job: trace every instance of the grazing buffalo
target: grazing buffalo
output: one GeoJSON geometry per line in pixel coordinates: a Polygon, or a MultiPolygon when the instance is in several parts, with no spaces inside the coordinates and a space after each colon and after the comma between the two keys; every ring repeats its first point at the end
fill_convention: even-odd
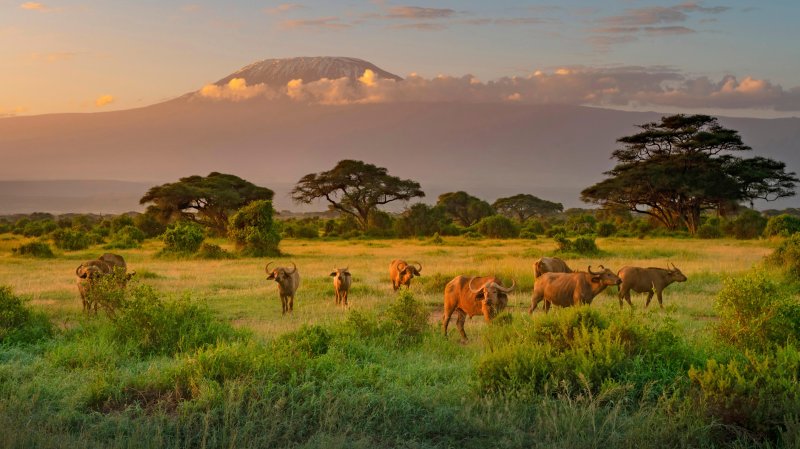
{"type": "Polygon", "coordinates": [[[136,274],[135,271],[127,273],[127,266],[122,256],[110,253],[105,253],[97,259],[84,262],[76,268],[77,284],[81,298],[84,312],[90,312],[92,308],[97,313],[98,303],[91,299],[91,292],[95,284],[101,277],[112,274],[115,275],[120,288],[124,289],[131,278],[136,274]]]}
{"type": "Polygon", "coordinates": [[[409,264],[403,260],[396,259],[391,262],[390,267],[390,277],[392,281],[394,291],[397,291],[403,284],[409,289],[410,283],[414,276],[421,276],[420,271],[421,273],[422,268],[421,264],[417,263],[417,267],[409,264]]]}
{"type": "Polygon", "coordinates": [[[539,278],[542,274],[550,272],[555,273],[571,273],[573,272],[562,259],[551,257],[542,257],[533,264],[534,278],[539,278]]]}
{"type": "Polygon", "coordinates": [[[111,253],[105,253],[97,259],[107,263],[113,268],[120,268],[123,272],[127,272],[127,265],[123,257],[119,255],[111,253]]]}
{"type": "Polygon", "coordinates": [[[663,308],[662,297],[663,290],[673,282],[685,282],[688,278],[672,263],[672,269],[629,267],[626,266],[619,270],[618,275],[621,280],[619,287],[619,299],[620,307],[623,307],[623,297],[632,308],[630,290],[639,293],[648,292],[648,297],[646,303],[647,308],[654,294],[657,294],[658,301],[661,308],[663,308]]]}
{"type": "Polygon", "coordinates": [[[594,272],[589,265],[588,272],[558,273],[545,273],[535,281],[531,306],[528,313],[533,312],[541,301],[545,301],[545,312],[549,311],[551,304],[566,307],[583,304],[590,304],[594,298],[607,287],[611,285],[617,285],[621,282],[619,277],[610,270],[600,265],[602,271],[594,272]]]}
{"type": "Polygon", "coordinates": [[[467,337],[463,327],[467,316],[472,317],[481,313],[488,323],[494,316],[507,306],[508,300],[507,294],[515,288],[515,282],[509,287],[504,287],[499,279],[495,276],[481,277],[473,277],[457,276],[446,285],[444,293],[444,311],[442,324],[444,333],[446,337],[449,323],[453,312],[457,313],[457,326],[462,338],[462,342],[467,342],[467,337]]]}
{"type": "Polygon", "coordinates": [[[268,275],[267,280],[275,280],[278,285],[280,298],[282,305],[282,314],[293,311],[293,303],[296,291],[300,284],[300,277],[296,265],[292,262],[293,268],[290,270],[284,267],[277,267],[270,271],[269,266],[273,263],[271,262],[266,265],[265,270],[268,275]]]}
{"type": "Polygon", "coordinates": [[[330,274],[333,278],[333,283],[335,295],[335,300],[337,305],[343,303],[346,307],[348,304],[348,295],[349,289],[352,283],[352,278],[348,268],[340,269],[335,269],[330,274]]]}

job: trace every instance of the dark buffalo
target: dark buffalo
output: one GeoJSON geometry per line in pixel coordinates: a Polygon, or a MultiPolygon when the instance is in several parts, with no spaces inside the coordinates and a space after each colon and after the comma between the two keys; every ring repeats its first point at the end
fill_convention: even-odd
{"type": "Polygon", "coordinates": [[[545,300],[545,312],[549,311],[551,303],[562,307],[576,306],[583,304],[590,304],[594,298],[607,287],[611,285],[617,285],[621,282],[619,277],[610,270],[600,265],[602,271],[594,272],[589,265],[588,272],[558,273],[545,273],[535,281],[531,306],[528,313],[533,312],[541,301],[545,300]]]}
{"type": "Polygon", "coordinates": [[[291,270],[284,267],[277,267],[272,270],[268,269],[272,262],[265,265],[265,270],[268,275],[267,280],[275,280],[279,288],[279,293],[282,305],[282,314],[293,311],[293,303],[296,291],[300,284],[300,277],[296,265],[292,262],[293,267],[291,270]]]}
{"type": "Polygon", "coordinates": [[[662,297],[662,293],[665,288],[674,282],[685,282],[688,278],[672,263],[672,269],[632,267],[624,267],[618,271],[618,275],[621,280],[619,287],[619,299],[620,307],[623,307],[623,297],[632,308],[630,291],[641,293],[648,292],[648,297],[646,301],[646,307],[649,306],[654,294],[657,294],[658,301],[661,308],[663,308],[662,297]]]}
{"type": "Polygon", "coordinates": [[[551,257],[542,257],[533,264],[534,278],[539,278],[542,274],[550,272],[557,273],[571,273],[573,272],[562,259],[551,257]]]}

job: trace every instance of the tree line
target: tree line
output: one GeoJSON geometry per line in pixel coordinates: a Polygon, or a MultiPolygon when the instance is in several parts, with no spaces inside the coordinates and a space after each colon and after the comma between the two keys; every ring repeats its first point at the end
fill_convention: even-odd
{"type": "MultiPolygon", "coordinates": [[[[228,236],[244,254],[259,255],[277,254],[280,237],[395,237],[450,235],[534,238],[538,235],[642,235],[660,231],[710,238],[726,235],[749,239],[772,231],[785,233],[794,227],[792,216],[784,216],[772,227],[761,213],[743,210],[758,200],[770,201],[793,196],[799,179],[782,162],[759,156],[747,158],[740,155],[751,150],[735,130],[722,127],[714,116],[681,114],[663,117],[661,121],[639,125],[640,132],[617,139],[622,146],[611,153],[616,165],[605,174],[609,177],[583,190],[580,199],[601,209],[564,211],[563,205],[526,193],[498,199],[491,204],[462,190],[439,195],[435,204],[414,203],[399,214],[389,214],[380,208],[390,203],[426,197],[418,182],[390,175],[388,169],[357,160],[340,160],[331,170],[303,175],[292,191],[292,199],[300,205],[321,201],[340,216],[332,220],[313,219],[276,221],[272,203],[274,192],[231,174],[213,172],[206,176],[191,176],[150,188],[140,200],[148,209],[134,220],[121,218],[96,230],[94,237],[73,232],[87,225],[78,221],[71,227],[36,219],[24,225],[51,234],[58,247],[79,247],[109,236],[111,248],[131,247],[150,236],[166,234],[181,222],[182,238],[170,234],[171,239],[192,248],[200,244],[197,235],[228,236]]],[[[27,233],[18,225],[5,227],[27,233]]]]}

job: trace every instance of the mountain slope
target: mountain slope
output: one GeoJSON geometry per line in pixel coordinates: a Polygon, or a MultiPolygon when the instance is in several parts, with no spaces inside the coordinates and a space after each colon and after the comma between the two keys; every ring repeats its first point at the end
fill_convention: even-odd
{"type": "Polygon", "coordinates": [[[284,87],[290,80],[301,79],[306,83],[319,80],[323,78],[336,79],[344,77],[354,80],[363,75],[366,70],[371,70],[381,78],[392,79],[399,81],[401,77],[385,71],[371,63],[357,58],[345,57],[295,57],[297,58],[274,59],[268,59],[256,62],[242,68],[215,83],[217,85],[225,85],[233,78],[244,78],[249,86],[262,83],[272,87],[284,87]]]}
{"type": "MultiPolygon", "coordinates": [[[[583,107],[498,104],[411,103],[335,106],[308,105],[290,102],[245,102],[241,103],[165,104],[134,110],[93,114],[66,114],[0,119],[0,150],[7,163],[0,165],[0,179],[113,179],[129,181],[165,182],[192,174],[206,174],[212,171],[230,172],[276,190],[276,207],[295,209],[288,196],[288,190],[302,175],[330,168],[340,159],[356,158],[387,167],[392,174],[421,181],[430,201],[444,191],[462,189],[490,200],[503,195],[526,192],[579,207],[579,190],[601,179],[614,162],[608,159],[618,137],[635,132],[634,125],[657,119],[660,114],[617,111],[583,107]]],[[[722,124],[741,130],[744,139],[758,154],[786,161],[792,171],[800,171],[800,119],[767,120],[763,119],[721,119],[722,124]]]]}

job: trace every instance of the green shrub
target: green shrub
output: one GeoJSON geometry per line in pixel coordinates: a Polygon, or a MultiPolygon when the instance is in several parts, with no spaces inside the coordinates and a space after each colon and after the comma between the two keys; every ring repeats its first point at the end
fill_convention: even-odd
{"type": "Polygon", "coordinates": [[[567,232],[565,227],[564,226],[556,225],[557,226],[553,226],[546,230],[545,235],[552,238],[556,237],[557,235],[561,235],[566,236],[567,232]]]}
{"type": "Polygon", "coordinates": [[[617,230],[615,225],[611,222],[607,221],[601,221],[596,224],[595,229],[596,234],[600,237],[609,237],[615,234],[617,230]]]}
{"type": "Polygon", "coordinates": [[[56,222],[52,220],[39,220],[27,222],[24,226],[21,231],[22,235],[29,237],[40,237],[45,235],[58,229],[58,226],[56,222]]]}
{"type": "Polygon", "coordinates": [[[154,213],[149,211],[138,215],[133,219],[134,223],[134,226],[143,232],[146,238],[153,238],[165,233],[166,228],[156,217],[154,213]]]}
{"type": "Polygon", "coordinates": [[[40,241],[34,241],[12,249],[12,253],[16,255],[33,257],[36,258],[51,258],[55,257],[50,247],[47,243],[40,241]]]}
{"type": "Polygon", "coordinates": [[[398,344],[402,345],[419,341],[427,328],[428,312],[425,306],[422,302],[415,299],[412,293],[407,290],[403,290],[398,295],[396,299],[387,309],[384,314],[384,318],[383,327],[396,336],[398,344]]]}
{"type": "Polygon", "coordinates": [[[131,225],[127,225],[115,231],[112,236],[112,240],[103,248],[108,249],[124,249],[139,248],[145,239],[145,234],[139,229],[131,225]]]}
{"type": "Polygon", "coordinates": [[[697,232],[697,236],[702,239],[717,239],[723,237],[723,232],[718,224],[709,223],[705,223],[698,228],[697,232]]]}
{"type": "Polygon", "coordinates": [[[571,233],[579,235],[588,234],[594,232],[597,221],[593,215],[589,214],[576,214],[570,216],[565,224],[565,228],[571,233]]]}
{"type": "Polygon", "coordinates": [[[557,245],[557,251],[564,253],[589,254],[595,254],[599,253],[599,249],[596,244],[594,238],[588,237],[577,237],[574,241],[568,239],[562,234],[558,234],[553,238],[557,245]]]}
{"type": "Polygon", "coordinates": [[[750,209],[746,209],[735,218],[730,224],[730,231],[733,236],[738,239],[754,239],[759,237],[764,233],[768,220],[760,212],[750,209]]]}
{"type": "Polygon", "coordinates": [[[240,209],[229,219],[228,230],[229,238],[234,241],[238,250],[243,254],[256,257],[273,256],[281,254],[278,247],[280,240],[276,225],[273,219],[274,211],[271,201],[263,200],[258,200],[252,202],[240,209]]]}
{"type": "Polygon", "coordinates": [[[800,413],[800,353],[793,345],[778,349],[774,354],[759,356],[750,354],[743,360],[732,360],[726,363],[711,359],[707,361],[704,368],[691,368],[688,373],[695,394],[694,399],[703,410],[716,421],[722,424],[719,428],[728,439],[733,439],[744,430],[751,438],[778,441],[789,417],[797,417],[800,413]]]}
{"type": "Polygon", "coordinates": [[[172,254],[192,254],[198,251],[205,237],[203,230],[200,226],[194,223],[186,221],[182,221],[175,224],[166,230],[162,237],[164,244],[163,253],[172,254]]]}
{"type": "Polygon", "coordinates": [[[222,259],[231,259],[235,258],[235,256],[221,247],[217,245],[205,242],[200,246],[200,247],[196,256],[199,259],[219,260],[222,259]]]}
{"type": "Polygon", "coordinates": [[[283,356],[308,358],[311,357],[317,357],[328,352],[329,346],[332,338],[329,332],[323,327],[316,325],[302,325],[297,331],[291,332],[283,335],[277,338],[274,343],[275,353],[279,353],[283,356]]]}
{"type": "Polygon", "coordinates": [[[771,254],[767,258],[767,262],[772,265],[781,268],[788,277],[795,280],[800,278],[800,234],[794,234],[781,243],[781,245],[771,254]]]}
{"type": "Polygon", "coordinates": [[[766,237],[781,236],[787,237],[793,234],[800,232],[800,217],[787,214],[782,214],[769,218],[763,233],[766,237]]]}
{"type": "Polygon", "coordinates": [[[639,394],[647,393],[656,397],[662,392],[668,390],[698,359],[691,348],[677,335],[668,321],[649,328],[634,317],[618,316],[611,320],[587,306],[567,309],[529,321],[498,327],[492,326],[485,337],[489,350],[483,353],[476,365],[476,387],[481,394],[523,393],[527,395],[545,394],[574,396],[600,393],[606,385],[624,384],[639,394]]]}
{"type": "Polygon", "coordinates": [[[87,233],[82,231],[70,229],[59,229],[52,233],[53,242],[57,248],[65,250],[82,250],[88,248],[92,242],[93,238],[87,233]]]}
{"type": "Polygon", "coordinates": [[[777,346],[796,341],[800,335],[800,304],[787,289],[769,278],[761,271],[754,271],[745,275],[726,279],[715,299],[715,306],[720,317],[717,327],[717,333],[725,341],[740,347],[756,351],[768,351],[777,346]]]}
{"type": "Polygon", "coordinates": [[[40,312],[33,311],[27,307],[23,299],[14,295],[10,286],[0,286],[0,344],[33,343],[53,335],[54,331],[53,327],[46,315],[40,312]]]}
{"type": "Polygon", "coordinates": [[[171,302],[162,301],[152,287],[140,285],[130,287],[122,306],[113,321],[114,337],[123,344],[132,345],[138,352],[148,355],[172,355],[183,352],[191,351],[223,341],[234,341],[243,335],[228,324],[217,319],[207,305],[184,299],[171,302]]]}
{"type": "Polygon", "coordinates": [[[516,223],[507,217],[502,215],[495,215],[483,218],[475,225],[475,229],[484,236],[491,238],[516,238],[519,234],[519,229],[516,223]]]}

